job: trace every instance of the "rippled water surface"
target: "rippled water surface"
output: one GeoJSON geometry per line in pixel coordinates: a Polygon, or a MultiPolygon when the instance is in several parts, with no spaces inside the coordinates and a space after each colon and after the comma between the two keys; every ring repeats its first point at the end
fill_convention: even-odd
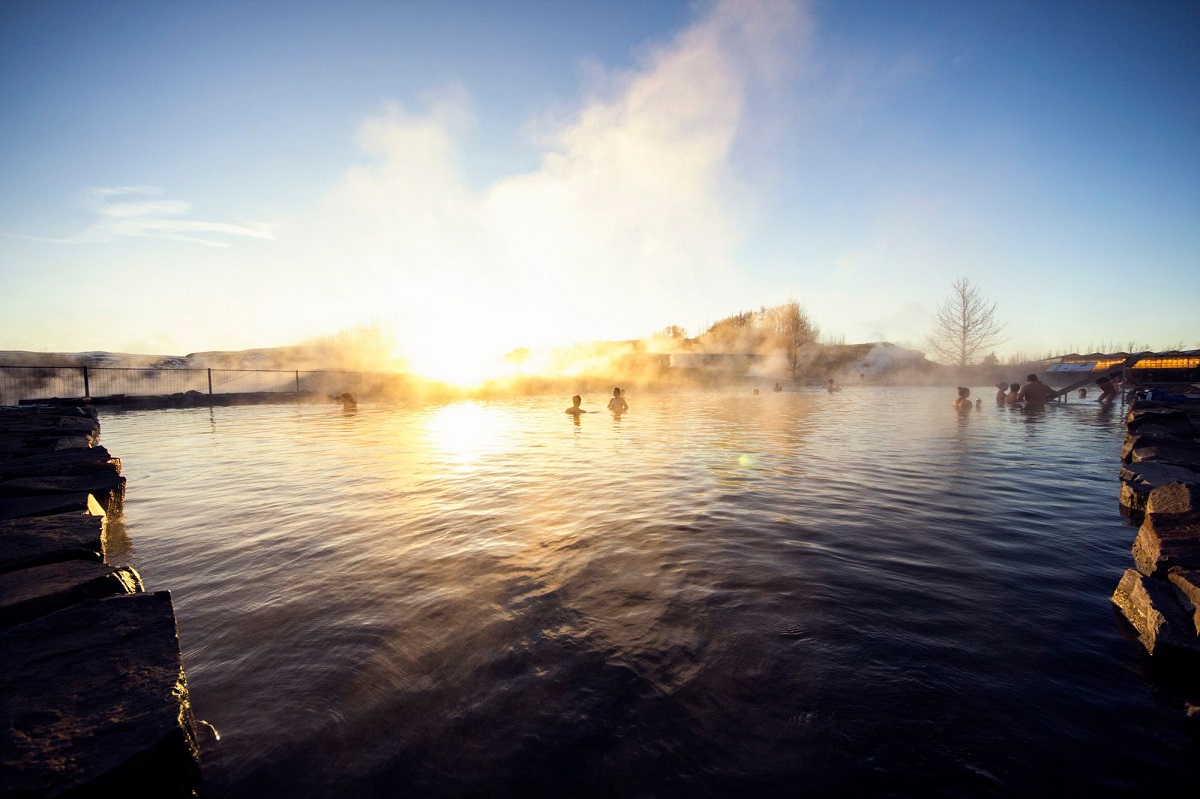
{"type": "Polygon", "coordinates": [[[1120,415],[1083,402],[1032,413],[989,405],[963,416],[949,409],[952,390],[860,387],[839,394],[719,392],[628,397],[633,410],[618,420],[603,411],[572,422],[560,397],[406,407],[274,406],[103,414],[103,443],[122,460],[129,481],[123,523],[114,524],[115,559],[136,564],[150,590],[172,589],[195,713],[221,730],[221,747],[205,760],[205,797],[881,795],[1079,795],[1158,790],[1200,777],[1200,747],[1176,704],[1147,678],[1146,657],[1116,620],[1108,599],[1126,566],[1134,531],[1117,512],[1120,415]]]}

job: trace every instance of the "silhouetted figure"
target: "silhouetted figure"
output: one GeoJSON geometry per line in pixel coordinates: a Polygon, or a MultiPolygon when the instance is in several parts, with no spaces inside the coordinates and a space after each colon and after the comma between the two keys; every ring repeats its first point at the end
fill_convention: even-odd
{"type": "Polygon", "coordinates": [[[783,388],[781,384],[777,382],[774,386],[773,389],[774,392],[782,392],[783,388]]]}
{"type": "Polygon", "coordinates": [[[572,400],[573,404],[571,408],[566,409],[566,413],[577,417],[581,414],[587,413],[587,411],[581,408],[581,395],[573,395],[572,400]]]}
{"type": "Polygon", "coordinates": [[[1003,381],[996,384],[997,391],[996,398],[996,404],[1004,404],[1007,398],[1006,389],[1009,387],[1003,381]]]}
{"type": "Polygon", "coordinates": [[[1101,393],[1097,401],[1103,404],[1107,404],[1111,402],[1115,399],[1118,393],[1118,388],[1110,378],[1103,376],[1096,380],[1096,384],[1100,388],[1101,393]]]}
{"type": "Polygon", "coordinates": [[[353,394],[346,392],[334,397],[334,401],[341,401],[344,411],[355,411],[357,408],[357,401],[353,394]]]}
{"type": "Polygon", "coordinates": [[[608,409],[616,415],[619,415],[628,410],[628,405],[623,396],[623,391],[618,387],[614,387],[613,392],[613,396],[608,403],[608,409]]]}
{"type": "Polygon", "coordinates": [[[829,393],[834,393],[840,391],[840,387],[832,378],[827,381],[826,388],[829,393]]]}
{"type": "Polygon", "coordinates": [[[972,406],[971,400],[969,399],[970,391],[969,387],[957,387],[958,396],[951,403],[953,408],[957,410],[970,410],[972,406]]]}
{"type": "Polygon", "coordinates": [[[1027,383],[1021,387],[1018,393],[1017,400],[1022,401],[1027,405],[1041,405],[1056,397],[1058,392],[1040,381],[1035,373],[1027,375],[1027,383]]]}
{"type": "Polygon", "coordinates": [[[1020,385],[1017,383],[1012,383],[1009,387],[1009,392],[1006,396],[1006,404],[1014,404],[1018,401],[1018,397],[1020,389],[1020,385]]]}

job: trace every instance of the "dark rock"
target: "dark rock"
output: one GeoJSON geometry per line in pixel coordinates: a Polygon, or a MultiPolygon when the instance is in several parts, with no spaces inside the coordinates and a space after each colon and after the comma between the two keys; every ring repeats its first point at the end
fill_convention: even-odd
{"type": "Polygon", "coordinates": [[[1145,505],[1151,491],[1160,486],[1173,481],[1189,482],[1200,482],[1200,473],[1186,466],[1152,461],[1145,461],[1122,466],[1119,476],[1122,483],[1120,495],[1121,504],[1128,508],[1145,512],[1145,505]]]}
{"type": "Polygon", "coordinates": [[[176,624],[168,591],[91,600],[0,632],[0,795],[7,797],[118,796],[139,799],[173,799],[192,796],[201,779],[193,716],[181,660],[176,624]]]}
{"type": "Polygon", "coordinates": [[[1200,571],[1178,567],[1173,567],[1168,574],[1168,580],[1174,587],[1183,600],[1184,609],[1192,614],[1193,632],[1200,635],[1200,571]]]}
{"type": "Polygon", "coordinates": [[[1200,484],[1189,482],[1174,481],[1155,488],[1148,497],[1146,512],[1158,516],[1193,516],[1200,522],[1200,484]]]}
{"type": "Polygon", "coordinates": [[[1127,462],[1155,461],[1180,464],[1200,464],[1200,443],[1175,439],[1146,439],[1138,438],[1131,444],[1126,443],[1129,449],[1127,462]]]}
{"type": "Polygon", "coordinates": [[[114,472],[119,474],[121,469],[120,460],[111,456],[107,449],[101,446],[79,450],[70,450],[54,452],[47,452],[22,458],[0,461],[0,479],[9,479],[17,477],[72,475],[79,475],[97,472],[114,472]]]}
{"type": "Polygon", "coordinates": [[[46,516],[63,513],[73,513],[104,516],[106,512],[89,493],[78,494],[56,495],[34,497],[0,498],[0,520],[31,517],[46,516]]]}
{"type": "Polygon", "coordinates": [[[7,627],[26,622],[85,600],[118,594],[131,594],[144,590],[140,577],[135,570],[82,560],[72,560],[13,571],[0,575],[0,627],[7,627]]]}
{"type": "Polygon", "coordinates": [[[1165,515],[1147,514],[1137,534],[1132,549],[1137,568],[1145,575],[1164,576],[1170,567],[1177,566],[1200,569],[1200,523],[1185,516],[1180,517],[1165,515]]]}
{"type": "Polygon", "coordinates": [[[1128,569],[1124,574],[1111,600],[1138,633],[1139,638],[1149,653],[1157,659],[1180,660],[1190,663],[1200,663],[1200,641],[1192,631],[1191,621],[1180,606],[1175,593],[1168,583],[1147,577],[1133,569],[1128,569]]]}
{"type": "Polygon", "coordinates": [[[1126,430],[1130,433],[1139,432],[1144,425],[1157,425],[1174,429],[1187,429],[1191,427],[1190,416],[1185,412],[1173,407],[1147,407],[1135,402],[1126,416],[1126,430]]]}
{"type": "Polygon", "coordinates": [[[0,573],[36,566],[72,560],[89,560],[99,562],[104,559],[106,543],[106,521],[104,517],[79,514],[62,514],[53,516],[0,521],[0,573]]]}
{"type": "Polygon", "coordinates": [[[114,472],[98,472],[84,475],[24,477],[0,481],[0,497],[41,496],[86,492],[92,495],[107,514],[115,514],[121,506],[124,496],[126,479],[114,472]]]}

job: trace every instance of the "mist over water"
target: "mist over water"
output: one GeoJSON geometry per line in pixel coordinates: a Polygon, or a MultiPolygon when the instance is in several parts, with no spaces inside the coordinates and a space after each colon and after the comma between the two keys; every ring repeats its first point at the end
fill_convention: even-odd
{"type": "MultiPolygon", "coordinates": [[[[149,590],[172,589],[194,709],[222,732],[220,749],[205,760],[205,796],[588,795],[1061,795],[1160,790],[1200,776],[1200,752],[1171,696],[1151,693],[1143,651],[1123,633],[1107,599],[1127,565],[1133,532],[1116,510],[1120,412],[1082,403],[1031,413],[993,405],[961,416],[949,409],[952,389],[851,388],[841,392],[700,392],[629,396],[629,414],[590,413],[574,424],[560,396],[400,407],[363,405],[351,416],[332,405],[104,413],[102,442],[122,461],[129,481],[123,521],[112,532],[117,557],[137,565],[149,590]]],[[[593,394],[582,407],[600,411],[605,398],[593,394]]]]}

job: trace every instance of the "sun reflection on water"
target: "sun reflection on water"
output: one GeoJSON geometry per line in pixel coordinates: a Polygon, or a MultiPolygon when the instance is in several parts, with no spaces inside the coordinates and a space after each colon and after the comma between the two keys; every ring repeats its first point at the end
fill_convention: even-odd
{"type": "Polygon", "coordinates": [[[489,408],[482,402],[459,402],[440,407],[428,417],[425,427],[431,446],[449,462],[461,465],[471,465],[498,446],[511,426],[503,413],[489,408]]]}

